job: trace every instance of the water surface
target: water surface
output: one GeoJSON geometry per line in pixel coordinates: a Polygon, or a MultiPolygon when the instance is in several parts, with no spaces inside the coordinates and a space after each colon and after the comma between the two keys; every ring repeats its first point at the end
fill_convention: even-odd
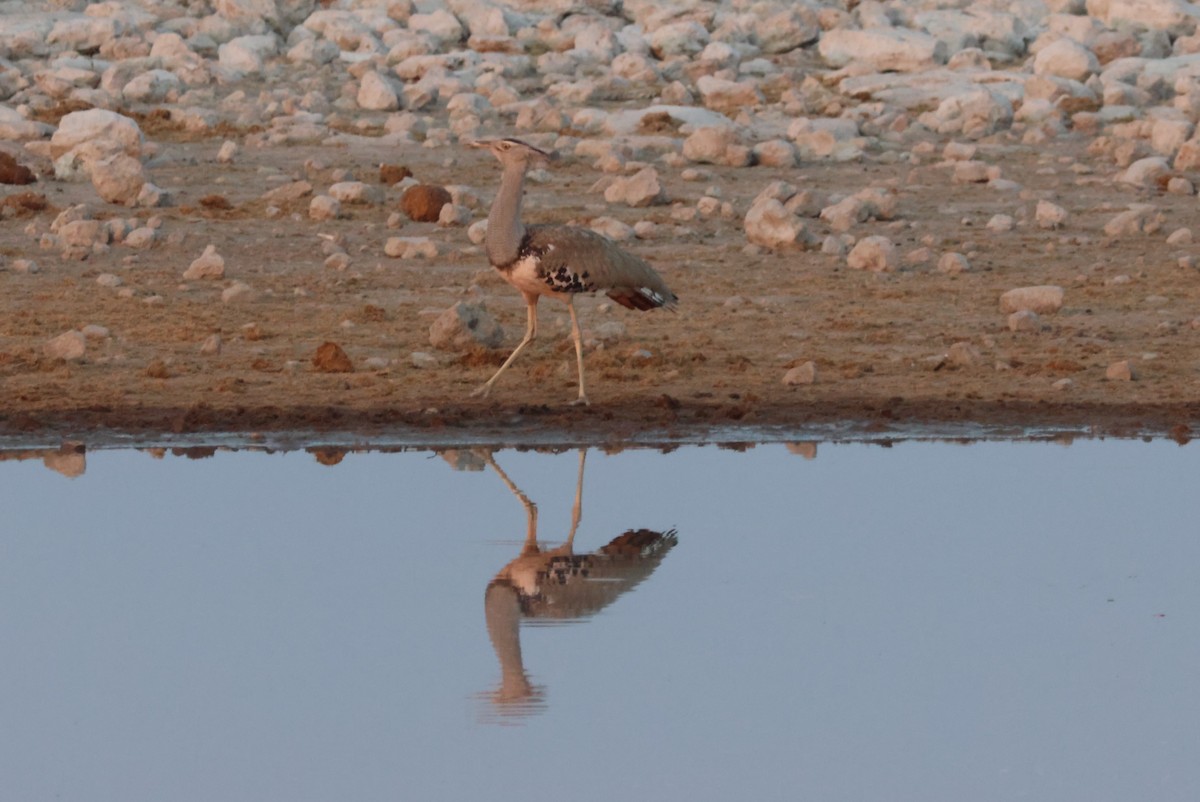
{"type": "Polygon", "coordinates": [[[597,607],[516,622],[487,608],[488,589],[528,544],[529,516],[517,490],[537,505],[537,536],[548,549],[570,534],[578,477],[579,453],[495,452],[493,469],[482,454],[353,453],[331,466],[306,453],[217,452],[205,460],[130,451],[88,452],[85,473],[71,480],[33,460],[0,462],[4,520],[0,536],[0,798],[19,800],[591,799],[1054,800],[1195,799],[1200,792],[1199,585],[1200,449],[1165,442],[1085,441],[1068,446],[1033,443],[762,446],[743,452],[713,447],[588,453],[574,553],[593,554],[630,530],[677,534],[678,541],[597,607]],[[518,635],[520,675],[512,673],[513,641],[495,636],[507,627],[518,635]]]}

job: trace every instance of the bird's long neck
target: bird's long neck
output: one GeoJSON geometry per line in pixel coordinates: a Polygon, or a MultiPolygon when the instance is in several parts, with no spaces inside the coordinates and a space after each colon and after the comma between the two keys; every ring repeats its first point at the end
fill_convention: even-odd
{"type": "Polygon", "coordinates": [[[520,221],[526,166],[522,164],[504,165],[500,186],[489,213],[485,242],[485,247],[490,263],[496,266],[508,265],[517,259],[521,243],[525,235],[525,225],[520,221]]]}

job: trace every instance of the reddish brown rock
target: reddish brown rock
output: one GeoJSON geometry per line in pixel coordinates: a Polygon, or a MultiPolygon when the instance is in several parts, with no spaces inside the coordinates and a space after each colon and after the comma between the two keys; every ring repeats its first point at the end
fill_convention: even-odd
{"type": "Polygon", "coordinates": [[[37,179],[34,173],[27,167],[18,163],[12,155],[0,151],[0,184],[19,185],[34,183],[37,179]]]}
{"type": "Polygon", "coordinates": [[[318,371],[332,373],[344,373],[353,372],[354,368],[348,356],[340,346],[332,342],[324,342],[317,350],[312,361],[314,368],[318,371]]]}
{"type": "Polygon", "coordinates": [[[407,166],[401,165],[382,163],[379,169],[379,179],[381,183],[390,186],[412,176],[412,172],[407,166]]]}
{"type": "Polygon", "coordinates": [[[441,211],[442,207],[452,201],[451,194],[444,187],[423,184],[410,187],[401,198],[401,210],[411,219],[418,222],[437,222],[441,211]]]}

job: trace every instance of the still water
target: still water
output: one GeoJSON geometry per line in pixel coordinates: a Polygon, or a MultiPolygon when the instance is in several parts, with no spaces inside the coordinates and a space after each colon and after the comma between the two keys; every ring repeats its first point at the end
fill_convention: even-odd
{"type": "Polygon", "coordinates": [[[1200,796],[1200,447],[1165,442],[1083,441],[1067,446],[1050,443],[764,445],[741,452],[713,447],[605,452],[372,452],[331,455],[219,451],[205,459],[114,449],[77,456],[0,463],[0,799],[25,801],[570,799],[575,800],[1195,800],[1200,796]]]}

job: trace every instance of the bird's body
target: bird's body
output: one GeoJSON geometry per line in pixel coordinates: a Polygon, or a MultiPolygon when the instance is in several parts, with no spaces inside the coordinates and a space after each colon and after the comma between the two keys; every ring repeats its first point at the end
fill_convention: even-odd
{"type": "Polygon", "coordinates": [[[642,259],[626,251],[607,238],[588,229],[564,225],[525,225],[521,220],[525,175],[532,164],[550,162],[552,155],[514,138],[475,142],[475,146],[490,149],[503,166],[501,184],[489,214],[484,246],[490,262],[510,284],[521,292],[527,304],[528,321],[525,337],[495,374],[476,393],[484,395],[525,346],[536,337],[536,304],[543,295],[565,301],[570,311],[579,377],[579,395],[576,403],[587,403],[584,382],[581,334],[572,299],[576,294],[602,292],[628,309],[647,310],[659,307],[672,308],[678,299],[658,274],[642,259]]]}

